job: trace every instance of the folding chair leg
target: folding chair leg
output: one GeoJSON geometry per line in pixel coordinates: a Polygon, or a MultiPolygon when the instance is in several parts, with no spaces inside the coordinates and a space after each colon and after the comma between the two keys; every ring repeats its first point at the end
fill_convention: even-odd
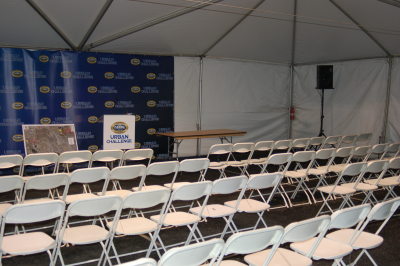
{"type": "Polygon", "coordinates": [[[265,227],[268,227],[263,218],[264,217],[262,217],[265,211],[260,212],[262,213],[257,213],[257,214],[259,217],[253,229],[253,230],[257,229],[258,226],[261,221],[262,223],[265,227]]]}

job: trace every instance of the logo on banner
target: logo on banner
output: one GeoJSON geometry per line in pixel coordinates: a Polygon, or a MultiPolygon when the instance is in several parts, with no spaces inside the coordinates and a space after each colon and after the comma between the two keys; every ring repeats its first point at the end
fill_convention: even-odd
{"type": "Polygon", "coordinates": [[[157,132],[155,128],[150,128],[148,129],[147,130],[147,134],[149,135],[153,135],[157,132]]]}
{"type": "Polygon", "coordinates": [[[128,124],[124,123],[126,122],[119,121],[114,123],[111,126],[112,133],[113,132],[117,134],[121,134],[125,133],[128,129],[129,128],[128,124]]]}
{"type": "Polygon", "coordinates": [[[61,102],[60,106],[62,107],[60,108],[67,109],[68,109],[72,107],[72,103],[68,101],[63,101],[65,102],[61,102]]]}
{"type": "Polygon", "coordinates": [[[146,75],[147,79],[152,80],[156,79],[156,74],[154,73],[149,73],[146,75]]]}
{"type": "Polygon", "coordinates": [[[135,121],[137,122],[141,120],[141,116],[139,115],[135,115],[135,121]]]}
{"type": "Polygon", "coordinates": [[[108,79],[113,79],[115,76],[116,75],[112,72],[106,72],[104,75],[105,78],[108,79]]]}
{"type": "Polygon", "coordinates": [[[88,63],[91,64],[95,64],[97,62],[97,58],[95,57],[88,57],[87,60],[88,63]]]}
{"type": "Polygon", "coordinates": [[[46,55],[40,55],[39,57],[39,61],[43,63],[47,63],[49,61],[49,57],[46,55]]]}
{"type": "Polygon", "coordinates": [[[94,152],[98,150],[100,148],[96,145],[90,145],[89,147],[88,145],[88,150],[92,152],[94,152]]]}
{"type": "Polygon", "coordinates": [[[134,58],[130,60],[130,63],[135,66],[141,65],[139,64],[141,63],[140,59],[134,58]]]}
{"type": "Polygon", "coordinates": [[[11,74],[12,74],[12,77],[16,78],[20,78],[24,76],[24,72],[20,70],[13,70],[11,74]]]}
{"type": "Polygon", "coordinates": [[[92,124],[97,123],[98,122],[98,118],[95,116],[89,116],[88,118],[88,122],[92,124]]]}
{"type": "Polygon", "coordinates": [[[23,140],[23,135],[21,134],[16,134],[12,136],[12,140],[15,142],[22,142],[23,140]]]}
{"type": "Polygon", "coordinates": [[[132,86],[131,88],[131,92],[136,94],[139,93],[140,93],[141,89],[141,87],[139,86],[132,86]]]}
{"type": "Polygon", "coordinates": [[[12,104],[12,108],[16,110],[19,110],[24,108],[24,104],[21,102],[15,102],[12,104]]]}
{"type": "Polygon", "coordinates": [[[41,86],[39,89],[40,92],[43,93],[49,93],[51,90],[49,86],[41,86]]]}
{"type": "Polygon", "coordinates": [[[44,117],[40,119],[40,124],[50,124],[51,122],[51,118],[47,117],[44,117]]]}
{"type": "Polygon", "coordinates": [[[141,148],[141,143],[139,142],[135,142],[135,149],[137,149],[141,148]]]}
{"type": "Polygon", "coordinates": [[[89,86],[87,90],[88,90],[88,92],[93,94],[97,92],[98,90],[98,88],[94,86],[89,86]]]}
{"type": "Polygon", "coordinates": [[[71,78],[72,77],[72,73],[69,71],[62,71],[60,74],[61,77],[67,79],[67,78],[71,78]]]}
{"type": "Polygon", "coordinates": [[[148,102],[147,100],[147,106],[153,108],[151,107],[155,107],[157,104],[157,102],[153,100],[149,100],[148,102]]]}
{"type": "Polygon", "coordinates": [[[104,104],[105,107],[110,109],[115,107],[115,102],[113,101],[106,101],[104,104]]]}

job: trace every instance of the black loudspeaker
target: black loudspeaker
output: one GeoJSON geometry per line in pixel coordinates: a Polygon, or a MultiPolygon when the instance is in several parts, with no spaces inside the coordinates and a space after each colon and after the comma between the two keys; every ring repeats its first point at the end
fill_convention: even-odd
{"type": "Polygon", "coordinates": [[[317,89],[333,89],[333,65],[317,65],[317,89]]]}

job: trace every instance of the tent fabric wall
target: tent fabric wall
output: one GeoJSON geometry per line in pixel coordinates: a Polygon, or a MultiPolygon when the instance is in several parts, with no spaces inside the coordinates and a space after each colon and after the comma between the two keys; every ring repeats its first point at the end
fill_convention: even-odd
{"type": "Polygon", "coordinates": [[[390,100],[388,116],[388,121],[387,136],[386,140],[393,142],[400,142],[400,123],[399,119],[400,115],[400,64],[400,58],[394,58],[393,60],[391,80],[391,87],[390,100]]]}
{"type": "MultiPolygon", "coordinates": [[[[354,134],[366,132],[373,132],[372,143],[377,143],[382,131],[386,101],[388,66],[388,61],[383,59],[342,62],[334,64],[334,74],[333,78],[334,90],[325,90],[325,114],[324,125],[325,135],[333,135],[354,134]]],[[[320,120],[320,113],[321,91],[316,89],[316,65],[296,66],[295,69],[293,101],[296,112],[296,118],[293,122],[293,138],[315,136],[319,134],[320,120]]]]}

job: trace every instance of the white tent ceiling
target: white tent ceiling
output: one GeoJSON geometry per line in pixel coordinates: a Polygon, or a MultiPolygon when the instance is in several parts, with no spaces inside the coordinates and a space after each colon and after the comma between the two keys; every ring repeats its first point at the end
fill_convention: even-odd
{"type": "Polygon", "coordinates": [[[400,1],[394,0],[223,0],[140,0],[1,0],[0,5],[0,47],[42,48],[51,49],[71,49],[81,51],[92,51],[213,57],[238,59],[287,64],[302,64],[400,55],[400,1]],[[398,6],[387,4],[382,1],[399,2],[398,6]]]}

